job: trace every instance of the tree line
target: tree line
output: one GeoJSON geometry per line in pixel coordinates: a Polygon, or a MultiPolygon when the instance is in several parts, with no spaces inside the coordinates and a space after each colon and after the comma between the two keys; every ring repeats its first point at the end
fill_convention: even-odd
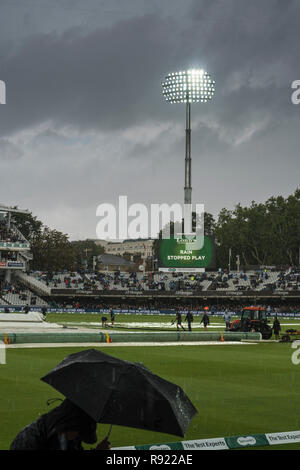
{"type": "MultiPolygon", "coordinates": [[[[254,201],[247,207],[237,204],[233,210],[223,208],[215,219],[211,213],[204,213],[204,223],[205,235],[212,235],[215,241],[216,261],[216,268],[228,268],[230,252],[231,254],[232,269],[235,269],[236,258],[239,256],[241,266],[263,265],[267,266],[274,265],[278,266],[299,265],[300,243],[300,188],[287,197],[279,196],[273,196],[263,203],[258,203],[254,201]]],[[[13,222],[30,243],[33,256],[31,263],[32,270],[58,271],[66,270],[73,271],[79,271],[93,265],[93,258],[103,253],[103,248],[95,244],[93,240],[77,241],[70,241],[68,235],[48,227],[31,214],[16,214],[13,222]]],[[[157,243],[155,243],[155,250],[154,257],[157,257],[157,243]]]]}
{"type": "MultiPolygon", "coordinates": [[[[246,267],[255,266],[295,266],[300,264],[300,189],[296,189],[295,193],[285,198],[281,196],[273,196],[263,203],[252,202],[248,207],[237,204],[233,210],[223,208],[215,219],[211,213],[204,212],[204,234],[212,236],[215,243],[215,267],[227,269],[231,260],[231,269],[236,269],[236,262],[238,257],[240,266],[246,267]]],[[[193,230],[195,230],[196,217],[193,213],[193,230]]],[[[155,246],[156,257],[158,257],[158,240],[155,246]]],[[[173,223],[170,230],[172,235],[173,223]]]]}
{"type": "Polygon", "coordinates": [[[104,252],[103,248],[95,244],[93,240],[74,241],[70,241],[68,235],[54,229],[50,229],[34,216],[31,214],[15,214],[13,222],[30,244],[33,258],[30,262],[30,269],[34,270],[54,272],[69,271],[79,272],[93,266],[94,259],[104,252]]]}
{"type": "Polygon", "coordinates": [[[300,189],[296,189],[295,193],[285,198],[283,196],[271,197],[264,203],[257,203],[253,201],[249,207],[243,207],[240,203],[232,210],[222,209],[212,227],[216,242],[216,257],[218,265],[224,267],[228,265],[228,254],[230,249],[234,260],[239,255],[241,264],[245,266],[257,265],[272,266],[294,266],[299,265],[300,235],[300,189]]]}

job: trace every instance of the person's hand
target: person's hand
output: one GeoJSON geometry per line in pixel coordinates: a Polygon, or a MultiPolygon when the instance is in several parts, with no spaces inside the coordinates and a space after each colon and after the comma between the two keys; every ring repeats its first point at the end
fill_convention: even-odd
{"type": "Polygon", "coordinates": [[[109,442],[107,437],[101,441],[97,446],[95,449],[96,450],[110,450],[111,447],[110,446],[111,443],[109,442]]]}

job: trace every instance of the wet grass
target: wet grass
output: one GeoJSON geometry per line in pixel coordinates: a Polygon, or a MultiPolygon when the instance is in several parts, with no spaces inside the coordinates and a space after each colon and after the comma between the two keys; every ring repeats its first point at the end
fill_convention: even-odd
{"type": "MultiPolygon", "coordinates": [[[[175,320],[175,315],[165,314],[161,315],[139,314],[116,314],[114,328],[115,330],[122,329],[132,330],[141,329],[147,331],[150,329],[157,330],[157,327],[151,328],[151,323],[160,323],[164,324],[162,330],[176,331],[176,323],[171,326],[171,322],[175,320]],[[134,323],[136,327],[130,327],[129,323],[134,323]],[[142,325],[147,321],[147,326],[142,325]]],[[[63,313],[49,313],[47,316],[47,322],[52,323],[57,323],[65,325],[79,326],[83,323],[84,328],[88,327],[97,329],[101,328],[101,319],[104,314],[79,314],[73,313],[69,314],[63,313]],[[98,325],[93,325],[93,323],[97,323],[98,325]]],[[[287,318],[282,318],[280,321],[282,325],[282,333],[287,329],[291,328],[300,329],[300,319],[296,320],[287,318]]],[[[211,324],[215,324],[211,331],[225,331],[225,323],[223,317],[219,316],[210,316],[210,320],[211,324]],[[219,325],[219,330],[214,326],[219,325]]],[[[192,328],[199,330],[200,326],[203,330],[203,324],[200,325],[202,315],[195,315],[192,328]]],[[[105,315],[108,319],[106,328],[111,330],[110,314],[105,315]]],[[[187,324],[184,320],[184,314],[183,316],[183,326],[187,328],[187,324]]],[[[274,319],[270,318],[271,327],[274,319]]],[[[232,317],[233,321],[239,317],[232,317]]]]}
{"type": "MultiPolygon", "coordinates": [[[[277,343],[255,345],[192,346],[148,347],[96,347],[106,353],[126,360],[142,362],[155,373],[182,386],[198,411],[185,436],[184,440],[300,430],[300,409],[300,365],[294,365],[291,360],[293,351],[291,344],[277,343]]],[[[13,438],[23,427],[51,409],[46,404],[47,399],[62,396],[57,392],[39,379],[67,355],[87,348],[80,347],[68,348],[6,349],[6,365],[0,365],[1,382],[0,393],[0,450],[8,449],[13,438]]],[[[137,430],[114,425],[110,439],[113,447],[154,443],[174,442],[180,440],[176,436],[137,430]]],[[[108,429],[108,425],[99,425],[98,430],[99,440],[104,437],[108,429]]],[[[279,449],[300,449],[300,444],[278,445],[279,449]]]]}

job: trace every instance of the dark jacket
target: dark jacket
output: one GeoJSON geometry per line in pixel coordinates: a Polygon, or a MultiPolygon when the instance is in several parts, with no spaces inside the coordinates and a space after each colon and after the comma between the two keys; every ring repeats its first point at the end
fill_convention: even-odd
{"type": "Polygon", "coordinates": [[[191,312],[188,312],[185,318],[185,321],[189,322],[187,323],[193,322],[193,316],[191,312]]]}
{"type": "Polygon", "coordinates": [[[62,450],[62,443],[60,437],[62,432],[71,431],[75,431],[79,432],[79,438],[68,443],[68,449],[73,450],[83,450],[81,442],[93,443],[97,441],[96,430],[96,422],[66,398],[61,405],[55,408],[48,413],[41,416],[35,421],[23,428],[11,443],[10,450],[62,450]]]}
{"type": "Polygon", "coordinates": [[[206,326],[209,324],[209,318],[207,314],[205,313],[202,318],[200,323],[204,322],[203,323],[205,327],[206,326]]]}
{"type": "Polygon", "coordinates": [[[182,316],[180,312],[176,312],[176,319],[177,323],[181,323],[182,319],[182,316]]]}
{"type": "Polygon", "coordinates": [[[280,330],[281,330],[281,328],[279,320],[276,318],[275,317],[273,324],[273,330],[275,335],[278,335],[280,330]]]}

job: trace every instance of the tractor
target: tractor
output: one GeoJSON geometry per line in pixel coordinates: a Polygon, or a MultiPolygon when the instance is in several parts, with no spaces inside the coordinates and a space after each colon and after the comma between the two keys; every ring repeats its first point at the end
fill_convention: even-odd
{"type": "Polygon", "coordinates": [[[267,318],[266,309],[263,307],[252,306],[248,307],[244,307],[242,311],[241,318],[238,320],[233,321],[230,325],[229,330],[233,332],[235,331],[248,332],[260,332],[262,336],[262,339],[270,339],[272,335],[272,329],[267,318]]]}

